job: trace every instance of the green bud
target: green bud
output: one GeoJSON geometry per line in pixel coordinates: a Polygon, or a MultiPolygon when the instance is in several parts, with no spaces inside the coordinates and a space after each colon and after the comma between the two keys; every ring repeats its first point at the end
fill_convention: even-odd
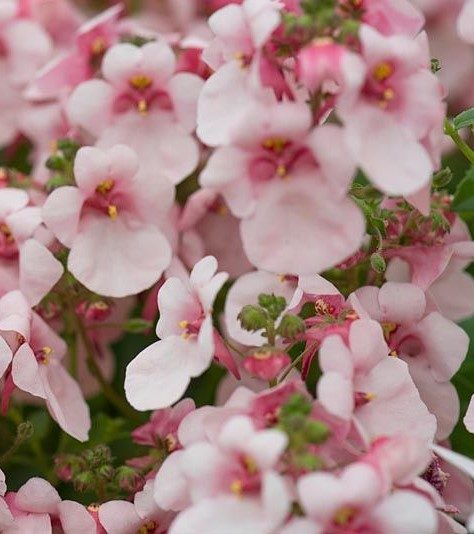
{"type": "Polygon", "coordinates": [[[16,438],[19,442],[23,442],[29,439],[33,436],[34,432],[34,428],[32,423],[30,421],[26,421],[21,423],[20,423],[17,428],[17,434],[16,438]]]}
{"type": "Polygon", "coordinates": [[[95,447],[87,450],[82,453],[82,456],[87,463],[88,463],[90,467],[96,467],[112,463],[112,457],[111,452],[109,447],[105,445],[99,445],[95,447]]]}
{"type": "Polygon", "coordinates": [[[57,148],[62,152],[64,156],[67,160],[72,161],[74,158],[81,145],[76,141],[70,138],[63,138],[58,140],[57,141],[57,148]]]}
{"type": "Polygon", "coordinates": [[[57,153],[52,155],[47,159],[45,164],[48,169],[55,171],[62,171],[66,168],[66,163],[63,156],[61,154],[57,153]]]}
{"type": "Polygon", "coordinates": [[[451,181],[453,177],[453,173],[449,167],[445,167],[440,171],[436,173],[433,177],[433,188],[440,189],[446,187],[451,181]]]}
{"type": "Polygon", "coordinates": [[[237,317],[240,322],[243,329],[250,331],[257,331],[262,329],[266,327],[267,323],[267,316],[264,310],[263,310],[257,306],[251,305],[246,305],[241,310],[237,317]]]}
{"type": "Polygon", "coordinates": [[[56,189],[66,184],[67,181],[64,175],[60,174],[55,174],[48,180],[46,184],[46,188],[47,192],[51,192],[56,189]]]}
{"type": "Polygon", "coordinates": [[[261,307],[268,311],[271,319],[276,320],[281,314],[287,306],[286,300],[284,297],[280,297],[273,294],[260,294],[258,298],[258,302],[261,307]]]}
{"type": "Polygon", "coordinates": [[[134,469],[128,466],[120,466],[116,471],[115,480],[121,489],[128,492],[135,492],[142,482],[142,478],[140,474],[134,469]]]}
{"type": "Polygon", "coordinates": [[[95,482],[95,474],[91,471],[84,471],[74,476],[73,481],[74,488],[78,491],[83,492],[94,488],[95,482]]]}
{"type": "Polygon", "coordinates": [[[327,425],[320,421],[310,419],[306,421],[305,430],[305,434],[307,439],[309,443],[316,444],[322,443],[327,440],[330,434],[330,431],[327,425]]]}
{"type": "Polygon", "coordinates": [[[290,397],[288,401],[283,405],[280,410],[280,419],[283,420],[295,415],[301,415],[306,416],[310,414],[312,409],[311,402],[307,398],[300,394],[296,393],[290,397]]]}
{"type": "Polygon", "coordinates": [[[112,479],[115,473],[115,471],[112,465],[102,465],[96,472],[98,476],[105,479],[110,480],[112,479]]]}
{"type": "Polygon", "coordinates": [[[371,256],[370,261],[372,269],[376,272],[380,274],[383,274],[386,270],[387,266],[386,265],[385,259],[383,257],[380,253],[373,253],[371,256]]]}
{"type": "Polygon", "coordinates": [[[315,471],[323,468],[324,464],[323,460],[319,457],[313,454],[308,452],[300,453],[294,456],[293,461],[297,467],[306,471],[315,471]]]}
{"type": "Polygon", "coordinates": [[[123,324],[123,331],[130,333],[141,333],[149,331],[152,328],[153,324],[152,322],[141,318],[132,318],[128,320],[123,324]]]}
{"type": "Polygon", "coordinates": [[[441,70],[441,64],[440,60],[436,58],[432,58],[431,61],[431,70],[433,74],[435,74],[441,70]]]}
{"type": "Polygon", "coordinates": [[[305,324],[303,320],[299,317],[295,315],[289,314],[285,314],[282,319],[278,328],[277,331],[282,337],[289,339],[295,338],[299,334],[303,333],[305,330],[305,324]]]}

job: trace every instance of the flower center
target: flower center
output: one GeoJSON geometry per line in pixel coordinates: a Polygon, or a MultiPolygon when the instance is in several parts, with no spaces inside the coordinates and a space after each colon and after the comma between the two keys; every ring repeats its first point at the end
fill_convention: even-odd
{"type": "Polygon", "coordinates": [[[45,346],[39,350],[35,351],[35,356],[38,362],[44,365],[45,365],[49,364],[51,355],[53,354],[53,349],[49,346],[45,346]]]}
{"type": "Polygon", "coordinates": [[[96,191],[98,194],[105,195],[111,191],[114,187],[115,183],[113,179],[106,179],[99,183],[100,184],[96,187],[96,191]]]}
{"type": "Polygon", "coordinates": [[[372,72],[373,78],[378,82],[384,82],[393,74],[394,70],[392,65],[385,61],[377,64],[374,68],[372,72]]]}
{"type": "Polygon", "coordinates": [[[132,88],[139,91],[144,91],[149,88],[152,84],[152,80],[149,76],[142,74],[137,74],[133,76],[129,79],[129,83],[132,88]]]}
{"type": "Polygon", "coordinates": [[[157,527],[158,526],[156,522],[152,520],[145,522],[137,531],[137,534],[148,534],[154,532],[157,527]]]}
{"type": "Polygon", "coordinates": [[[333,517],[333,524],[340,526],[345,526],[353,520],[356,515],[356,511],[353,507],[345,506],[336,511],[333,517]]]}
{"type": "Polygon", "coordinates": [[[280,137],[273,137],[265,139],[262,143],[262,148],[269,150],[277,154],[281,154],[284,150],[289,144],[289,141],[284,138],[280,137]]]}
{"type": "Polygon", "coordinates": [[[93,56],[98,56],[102,54],[106,51],[107,45],[106,40],[102,37],[96,37],[92,42],[90,46],[90,51],[93,56]]]}

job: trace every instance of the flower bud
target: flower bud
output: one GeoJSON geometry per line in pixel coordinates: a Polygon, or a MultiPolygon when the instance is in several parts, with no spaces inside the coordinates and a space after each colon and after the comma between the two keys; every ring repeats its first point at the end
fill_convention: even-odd
{"type": "Polygon", "coordinates": [[[240,322],[243,329],[250,331],[257,331],[265,327],[267,323],[267,317],[265,311],[257,306],[251,305],[246,305],[241,310],[237,317],[240,322]]]}
{"type": "Polygon", "coordinates": [[[78,491],[82,492],[93,488],[95,481],[95,474],[91,471],[83,471],[75,476],[73,480],[74,488],[78,491]]]}
{"type": "Polygon", "coordinates": [[[244,359],[243,366],[248,373],[253,376],[267,381],[274,380],[283,369],[291,363],[291,360],[287,353],[280,351],[272,351],[272,349],[264,348],[257,351],[244,359]]]}
{"type": "Polygon", "coordinates": [[[46,160],[45,164],[48,169],[55,171],[62,171],[65,169],[66,163],[63,156],[60,154],[56,153],[49,156],[50,157],[46,160]]]}
{"type": "Polygon", "coordinates": [[[287,314],[283,316],[277,331],[282,337],[289,339],[295,338],[299,334],[303,333],[305,330],[305,324],[303,320],[299,317],[291,314],[287,314]]]}
{"type": "Polygon", "coordinates": [[[372,269],[378,273],[381,274],[385,272],[387,267],[386,264],[385,260],[381,254],[379,253],[374,253],[373,255],[372,253],[370,260],[372,269]]]}
{"type": "Polygon", "coordinates": [[[306,421],[304,433],[309,443],[318,444],[326,441],[330,434],[330,431],[327,425],[320,421],[310,419],[306,421]]]}
{"type": "Polygon", "coordinates": [[[116,471],[115,479],[121,489],[125,491],[130,493],[135,492],[141,487],[143,483],[143,479],[137,471],[131,467],[127,466],[120,466],[116,471]]]}
{"type": "Polygon", "coordinates": [[[258,302],[261,307],[265,309],[273,320],[275,320],[279,317],[286,307],[287,303],[285,298],[277,296],[273,294],[260,294],[258,298],[258,302]]]}

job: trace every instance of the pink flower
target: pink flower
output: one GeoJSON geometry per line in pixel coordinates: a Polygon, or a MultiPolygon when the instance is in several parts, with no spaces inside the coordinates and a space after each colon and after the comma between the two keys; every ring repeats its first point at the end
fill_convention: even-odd
{"type": "Polygon", "coordinates": [[[429,182],[432,172],[439,166],[440,144],[435,137],[442,128],[444,113],[443,95],[438,79],[428,70],[429,58],[425,36],[416,40],[400,35],[386,37],[364,24],[360,31],[362,54],[365,64],[365,79],[361,85],[357,85],[340,96],[338,103],[338,112],[342,117],[346,127],[346,141],[355,160],[377,187],[388,194],[407,195],[420,191],[429,182]],[[386,165],[387,160],[392,161],[391,165],[386,165]]]}
{"type": "Polygon", "coordinates": [[[375,28],[384,35],[403,34],[413,37],[423,28],[425,20],[423,14],[410,2],[406,0],[362,0],[361,4],[362,10],[362,20],[367,24],[375,28]]]}
{"type": "Polygon", "coordinates": [[[5,502],[8,506],[10,516],[9,520],[5,521],[5,515],[0,512],[0,526],[3,534],[14,534],[20,532],[41,532],[47,533],[52,532],[53,525],[62,527],[62,531],[66,534],[73,534],[77,532],[95,532],[95,523],[84,506],[72,501],[62,501],[58,493],[48,481],[35,477],[30,479],[16,492],[8,492],[5,496],[5,502]]]}
{"type": "Polygon", "coordinates": [[[243,366],[250,375],[268,381],[273,380],[278,376],[281,371],[291,363],[291,359],[286,352],[280,351],[281,352],[264,349],[257,350],[248,355],[243,362],[243,366]]]}
{"type": "Polygon", "coordinates": [[[153,173],[158,169],[175,185],[192,172],[198,163],[199,155],[198,145],[191,135],[195,127],[196,103],[203,82],[199,77],[186,73],[175,74],[176,60],[174,53],[164,40],[148,43],[141,47],[125,43],[115,45],[108,50],[103,59],[101,69],[104,79],[94,79],[81,83],[70,96],[67,105],[68,114],[72,124],[79,126],[98,139],[98,146],[111,147],[118,143],[126,144],[137,152],[142,166],[153,173]]]}
{"type": "Polygon", "coordinates": [[[184,282],[176,277],[169,278],[160,289],[158,296],[158,305],[160,312],[160,318],[157,324],[156,333],[161,339],[144,350],[128,365],[125,383],[125,389],[128,400],[136,408],[142,410],[162,408],[168,407],[182,396],[192,378],[201,375],[210,365],[214,356],[237,373],[233,359],[212,324],[212,306],[218,292],[228,277],[227,273],[216,273],[217,265],[215,258],[208,256],[195,265],[188,281],[184,282]]]}
{"type": "Polygon", "coordinates": [[[368,315],[382,324],[389,347],[393,354],[406,361],[413,379],[423,401],[438,420],[437,439],[443,439],[450,434],[458,418],[459,412],[459,402],[455,388],[449,381],[459,368],[464,359],[468,349],[469,339],[465,332],[455,324],[445,318],[439,313],[426,311],[426,301],[423,291],[414,285],[403,283],[388,282],[381,288],[367,287],[357,290],[350,299],[354,307],[360,316],[368,315]]]}
{"type": "Polygon", "coordinates": [[[322,534],[360,532],[373,532],[377,534],[396,534],[402,532],[416,532],[430,534],[437,532],[437,519],[435,509],[427,499],[412,491],[397,491],[385,496],[378,474],[369,466],[362,463],[354,463],[344,469],[339,476],[328,473],[316,473],[307,475],[299,479],[297,486],[299,499],[307,518],[295,521],[293,528],[289,526],[281,531],[282,534],[289,534],[318,532],[322,534]]]}
{"type": "Polygon", "coordinates": [[[70,186],[60,187],[52,192],[43,206],[43,216],[47,225],[64,245],[71,248],[68,259],[68,268],[80,282],[93,291],[103,295],[121,297],[137,293],[149,287],[159,279],[163,271],[171,262],[171,249],[159,226],[173,203],[173,191],[166,181],[140,167],[137,156],[132,149],[122,144],[107,150],[90,147],[81,148],[77,154],[74,165],[74,171],[77,187],[70,186]]]}
{"type": "Polygon", "coordinates": [[[50,413],[62,429],[80,441],[87,441],[90,424],[89,410],[78,385],[65,370],[61,363],[67,349],[66,344],[31,308],[24,296],[18,291],[12,291],[0,299],[0,374],[5,380],[2,396],[2,406],[5,412],[11,394],[15,387],[45,400],[50,413]]]}
{"type": "Polygon", "coordinates": [[[105,529],[108,534],[128,534],[132,532],[142,533],[143,532],[158,534],[164,534],[168,532],[168,528],[174,514],[160,509],[155,502],[153,498],[153,480],[149,480],[145,485],[144,489],[136,493],[134,499],[133,503],[122,500],[118,500],[110,501],[100,505],[98,513],[100,523],[105,529]]]}
{"type": "Polygon", "coordinates": [[[268,472],[263,477],[261,498],[240,498],[233,496],[224,496],[203,500],[180,513],[172,524],[169,531],[170,534],[188,534],[191,528],[193,532],[206,532],[206,534],[220,534],[224,532],[228,533],[242,531],[263,534],[272,534],[281,526],[290,510],[291,500],[289,493],[282,478],[272,472],[268,472]]]}
{"type": "Polygon", "coordinates": [[[384,339],[382,329],[375,321],[357,320],[351,325],[347,346],[340,336],[330,336],[323,341],[320,351],[319,360],[323,375],[317,384],[317,397],[328,412],[345,420],[353,420],[364,441],[368,442],[377,437],[397,434],[403,431],[408,423],[413,426],[413,432],[422,439],[429,441],[433,439],[436,428],[435,418],[427,411],[411,378],[406,363],[388,356],[389,351],[384,339]],[[404,410],[401,406],[410,406],[410,410],[404,410]]]}
{"type": "Polygon", "coordinates": [[[97,60],[101,58],[108,48],[118,40],[118,32],[117,21],[123,9],[122,5],[118,4],[89,20],[76,30],[73,50],[62,55],[48,63],[36,74],[36,78],[29,87],[27,91],[28,98],[42,100],[60,97],[64,93],[74,88],[80,83],[93,77],[95,71],[97,60]]]}

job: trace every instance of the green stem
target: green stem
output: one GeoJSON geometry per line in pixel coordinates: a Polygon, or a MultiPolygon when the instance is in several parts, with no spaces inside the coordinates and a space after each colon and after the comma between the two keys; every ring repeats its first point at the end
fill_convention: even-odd
{"type": "Polygon", "coordinates": [[[446,118],[444,122],[444,130],[445,134],[449,136],[454,142],[465,157],[469,160],[471,164],[474,164],[474,152],[461,137],[456,129],[450,120],[446,118]]]}
{"type": "Polygon", "coordinates": [[[317,343],[315,343],[305,348],[302,352],[283,372],[280,376],[277,381],[277,385],[278,384],[282,383],[284,379],[288,376],[292,369],[296,367],[303,359],[305,356],[313,351],[315,351],[317,347],[317,343]]]}
{"type": "Polygon", "coordinates": [[[99,384],[104,395],[111,404],[115,406],[120,413],[127,418],[140,422],[142,421],[138,413],[132,408],[128,404],[113,388],[107,381],[103,375],[102,371],[95,360],[94,348],[85,327],[80,318],[75,315],[74,314],[77,331],[79,334],[85,347],[87,356],[86,361],[91,374],[95,377],[99,384]]]}

